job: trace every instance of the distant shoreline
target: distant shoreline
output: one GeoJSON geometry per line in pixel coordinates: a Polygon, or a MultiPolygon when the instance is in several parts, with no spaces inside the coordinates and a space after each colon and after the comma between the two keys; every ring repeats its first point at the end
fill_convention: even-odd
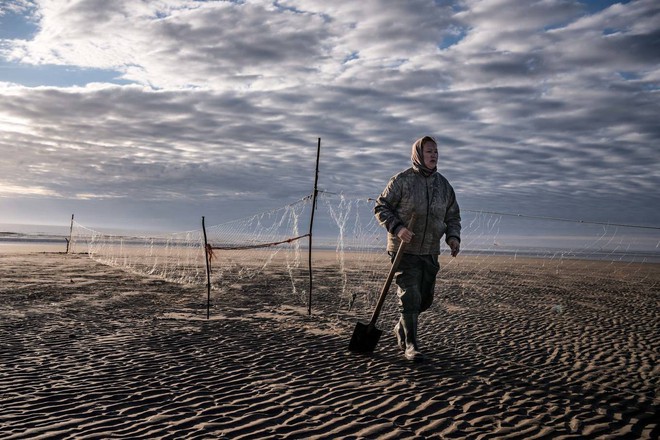
{"type": "MultiPolygon", "coordinates": [[[[572,250],[536,247],[523,248],[515,249],[498,248],[494,249],[462,249],[461,256],[511,258],[516,259],[533,258],[549,260],[568,260],[605,261],[631,263],[660,263],[660,252],[638,251],[628,250],[624,251],[612,250],[572,250]]],[[[65,252],[67,247],[67,237],[52,235],[30,235],[8,232],[0,232],[0,253],[53,252],[65,252]]],[[[358,248],[351,246],[344,246],[343,251],[346,255],[386,253],[383,248],[358,248]]],[[[147,242],[131,237],[116,241],[122,245],[124,249],[138,249],[145,246],[147,242]]],[[[163,249],[177,247],[177,241],[158,239],[150,239],[148,243],[150,247],[163,249]]],[[[336,245],[320,244],[314,246],[314,251],[321,252],[336,252],[336,245]]],[[[77,253],[86,253],[86,243],[78,241],[75,245],[77,253]]],[[[307,246],[303,244],[300,248],[300,252],[307,252],[307,246]]],[[[189,242],[181,241],[181,246],[190,246],[189,242]]],[[[446,248],[441,255],[446,255],[446,248]]]]}

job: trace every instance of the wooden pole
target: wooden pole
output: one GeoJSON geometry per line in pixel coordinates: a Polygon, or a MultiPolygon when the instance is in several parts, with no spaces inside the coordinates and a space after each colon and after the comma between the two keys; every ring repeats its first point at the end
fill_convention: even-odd
{"type": "Polygon", "coordinates": [[[67,240],[67,244],[66,253],[68,254],[70,250],[70,246],[71,244],[73,227],[74,219],[74,214],[72,214],[71,219],[70,230],[70,234],[68,239],[67,240]]]}
{"type": "Polygon", "coordinates": [[[316,206],[318,190],[319,158],[320,160],[321,137],[318,137],[316,165],[314,187],[312,206],[310,221],[309,232],[308,262],[309,272],[309,287],[308,310],[308,315],[311,315],[312,311],[312,297],[313,281],[312,258],[312,236],[314,217],[316,206]]]}
{"type": "Polygon", "coordinates": [[[206,217],[202,216],[202,225],[204,240],[204,247],[206,264],[207,284],[207,320],[210,319],[210,307],[211,285],[211,271],[210,258],[208,246],[207,235],[205,227],[205,218],[206,217]]]}

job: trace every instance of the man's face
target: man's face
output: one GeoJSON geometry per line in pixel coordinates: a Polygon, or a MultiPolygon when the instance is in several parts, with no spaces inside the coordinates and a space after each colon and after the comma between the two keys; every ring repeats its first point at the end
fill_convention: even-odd
{"type": "Polygon", "coordinates": [[[431,141],[427,141],[422,145],[423,159],[424,164],[427,168],[432,169],[437,166],[438,154],[437,145],[431,141]]]}

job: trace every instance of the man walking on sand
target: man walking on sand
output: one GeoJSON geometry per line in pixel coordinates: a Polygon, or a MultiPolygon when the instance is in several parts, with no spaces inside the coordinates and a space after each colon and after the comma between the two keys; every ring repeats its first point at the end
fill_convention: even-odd
{"type": "Polygon", "coordinates": [[[417,338],[418,316],[432,305],[436,278],[439,268],[440,239],[444,236],[454,258],[459,253],[461,224],[460,210],[452,187],[444,176],[437,172],[438,151],[436,142],[431,136],[424,136],[413,143],[411,156],[412,167],[393,176],[382,193],[377,199],[374,211],[377,221],[388,230],[388,241],[387,250],[393,261],[401,241],[407,243],[395,275],[400,314],[400,319],[393,329],[399,346],[408,360],[419,361],[424,358],[419,349],[417,338]],[[412,231],[405,228],[414,212],[416,220],[412,231]]]}

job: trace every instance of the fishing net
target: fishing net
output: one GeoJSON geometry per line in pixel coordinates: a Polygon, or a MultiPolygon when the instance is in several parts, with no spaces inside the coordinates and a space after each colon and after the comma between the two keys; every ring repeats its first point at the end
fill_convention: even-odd
{"type": "MultiPolygon", "coordinates": [[[[459,258],[450,258],[447,246],[442,243],[441,268],[437,291],[461,292],[493,288],[493,282],[515,293],[544,276],[543,291],[561,290],[563,285],[577,276],[583,281],[583,290],[605,278],[627,285],[634,284],[652,288],[656,285],[649,277],[649,269],[659,262],[660,233],[657,229],[526,216],[515,214],[462,210],[462,250],[459,258]]],[[[211,284],[214,291],[262,287],[308,306],[309,280],[309,249],[308,220],[311,213],[311,196],[290,205],[229,222],[206,227],[206,250],[203,230],[148,236],[115,235],[99,232],[74,222],[72,250],[85,252],[98,261],[134,272],[181,283],[206,285],[206,259],[208,254],[211,270],[211,284]]],[[[341,194],[319,193],[313,239],[312,262],[314,284],[313,301],[320,305],[339,310],[366,311],[374,305],[389,269],[390,257],[385,251],[387,234],[373,216],[374,199],[367,197],[350,197],[341,194]]],[[[558,297],[557,306],[565,309],[558,297]]]]}

